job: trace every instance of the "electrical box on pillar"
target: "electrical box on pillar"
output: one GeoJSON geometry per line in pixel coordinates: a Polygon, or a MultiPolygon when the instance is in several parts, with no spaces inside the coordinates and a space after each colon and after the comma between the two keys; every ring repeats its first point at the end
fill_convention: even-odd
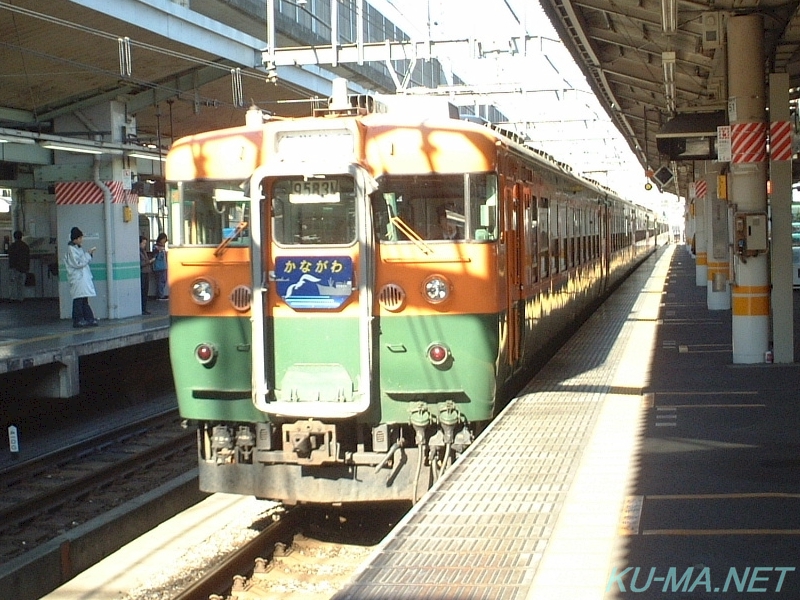
{"type": "Polygon", "coordinates": [[[736,253],[741,256],[754,256],[767,251],[767,215],[762,213],[737,213],[735,216],[735,243],[736,253]]]}
{"type": "Polygon", "coordinates": [[[721,200],[728,200],[728,195],[727,174],[722,174],[717,176],[717,198],[721,200]]]}
{"type": "Polygon", "coordinates": [[[127,205],[127,204],[123,206],[122,217],[123,215],[123,222],[127,223],[131,221],[132,219],[132,210],[129,205],[127,205]]]}

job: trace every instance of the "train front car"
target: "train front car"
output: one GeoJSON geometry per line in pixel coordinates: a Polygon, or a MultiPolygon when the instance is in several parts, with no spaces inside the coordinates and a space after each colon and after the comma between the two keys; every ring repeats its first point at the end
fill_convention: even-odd
{"type": "MultiPolygon", "coordinates": [[[[471,428],[492,418],[497,350],[497,315],[492,310],[494,295],[477,293],[482,282],[491,290],[490,244],[468,244],[480,235],[485,242],[496,237],[496,183],[484,149],[480,149],[448,119],[428,126],[384,114],[361,115],[361,108],[332,109],[315,119],[267,122],[264,141],[270,155],[252,180],[264,194],[260,223],[253,222],[254,246],[264,249],[254,259],[254,276],[265,277],[253,296],[254,405],[268,418],[257,426],[251,494],[290,502],[355,502],[415,499],[473,438],[471,428]]],[[[492,150],[486,135],[476,137],[492,150]]]]}
{"type": "Polygon", "coordinates": [[[171,351],[181,415],[198,425],[200,488],[282,500],[287,503],[338,503],[392,500],[414,501],[471,442],[477,430],[494,416],[499,348],[498,305],[504,299],[497,282],[498,199],[494,136],[446,116],[426,122],[366,111],[358,103],[303,119],[269,120],[261,128],[257,150],[240,130],[205,135],[178,142],[168,158],[168,179],[193,178],[174,187],[173,211],[184,214],[183,238],[170,256],[172,313],[171,351]],[[212,220],[230,214],[213,239],[197,236],[198,220],[206,211],[212,220]],[[214,157],[229,162],[245,155],[243,165],[214,168],[214,157]],[[239,207],[244,188],[250,193],[250,209],[239,207]],[[252,176],[237,181],[246,163],[253,165],[252,176]],[[181,156],[191,168],[179,168],[181,156]]]}
{"type": "Polygon", "coordinates": [[[198,429],[200,489],[276,499],[288,504],[415,501],[471,443],[521,381],[638,263],[654,250],[662,226],[654,214],[621,199],[597,183],[574,176],[566,166],[526,146],[514,134],[454,119],[446,102],[440,115],[431,117],[430,104],[409,113],[409,104],[417,99],[351,97],[303,119],[264,119],[260,111],[250,111],[247,126],[212,132],[176,141],[166,161],[173,246],[169,256],[171,326],[170,349],[180,414],[198,429]]]}

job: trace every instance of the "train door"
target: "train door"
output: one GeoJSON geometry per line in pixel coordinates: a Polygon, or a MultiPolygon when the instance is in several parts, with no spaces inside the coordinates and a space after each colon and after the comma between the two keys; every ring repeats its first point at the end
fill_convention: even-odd
{"type": "MultiPolygon", "coordinates": [[[[253,296],[253,345],[254,401],[258,409],[275,415],[303,418],[345,418],[364,412],[370,406],[372,373],[372,291],[374,276],[374,241],[365,200],[369,193],[367,176],[355,168],[350,174],[268,177],[262,180],[264,196],[259,223],[255,223],[261,236],[253,244],[262,251],[254,253],[253,275],[260,283],[253,296]]],[[[335,435],[332,429],[315,433],[311,436],[335,435]]]]}
{"type": "Polygon", "coordinates": [[[601,225],[600,235],[601,245],[601,256],[602,274],[604,281],[607,281],[610,269],[612,245],[613,211],[610,210],[610,202],[606,197],[600,204],[600,217],[599,221],[601,225]]]}
{"type": "Polygon", "coordinates": [[[513,365],[520,359],[522,342],[521,327],[522,310],[520,306],[523,265],[522,253],[525,246],[522,236],[523,229],[521,225],[524,213],[524,208],[521,198],[521,183],[505,187],[506,201],[504,205],[508,215],[505,220],[507,228],[506,232],[507,250],[506,256],[508,316],[508,362],[513,365]]]}

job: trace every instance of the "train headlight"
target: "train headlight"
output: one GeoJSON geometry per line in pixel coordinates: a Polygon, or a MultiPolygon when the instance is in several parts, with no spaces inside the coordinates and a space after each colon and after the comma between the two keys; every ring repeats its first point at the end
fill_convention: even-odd
{"type": "Polygon", "coordinates": [[[213,282],[205,279],[196,279],[191,286],[191,297],[194,302],[200,305],[205,305],[210,303],[214,298],[216,294],[216,287],[213,282]]]}
{"type": "Polygon", "coordinates": [[[435,274],[426,278],[423,283],[423,293],[425,297],[430,303],[435,304],[443,302],[449,297],[451,290],[451,285],[447,278],[439,274],[435,274]]]}
{"type": "Polygon", "coordinates": [[[195,349],[195,355],[198,361],[201,364],[205,366],[211,365],[216,360],[217,354],[217,350],[213,344],[205,343],[200,343],[195,349]]]}
{"type": "Polygon", "coordinates": [[[449,349],[446,345],[439,343],[432,343],[427,350],[427,356],[429,360],[433,365],[438,366],[442,365],[447,362],[451,355],[449,349]]]}

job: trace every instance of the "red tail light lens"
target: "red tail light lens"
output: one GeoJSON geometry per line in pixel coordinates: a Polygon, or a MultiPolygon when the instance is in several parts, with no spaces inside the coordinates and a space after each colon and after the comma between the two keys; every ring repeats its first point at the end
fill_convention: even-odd
{"type": "Polygon", "coordinates": [[[206,365],[211,363],[216,357],[216,350],[213,345],[204,343],[197,346],[195,350],[195,354],[197,359],[201,364],[206,365]]]}
{"type": "Polygon", "coordinates": [[[442,344],[436,344],[436,343],[429,346],[427,352],[427,356],[431,363],[438,366],[446,362],[450,356],[449,348],[442,344]]]}

